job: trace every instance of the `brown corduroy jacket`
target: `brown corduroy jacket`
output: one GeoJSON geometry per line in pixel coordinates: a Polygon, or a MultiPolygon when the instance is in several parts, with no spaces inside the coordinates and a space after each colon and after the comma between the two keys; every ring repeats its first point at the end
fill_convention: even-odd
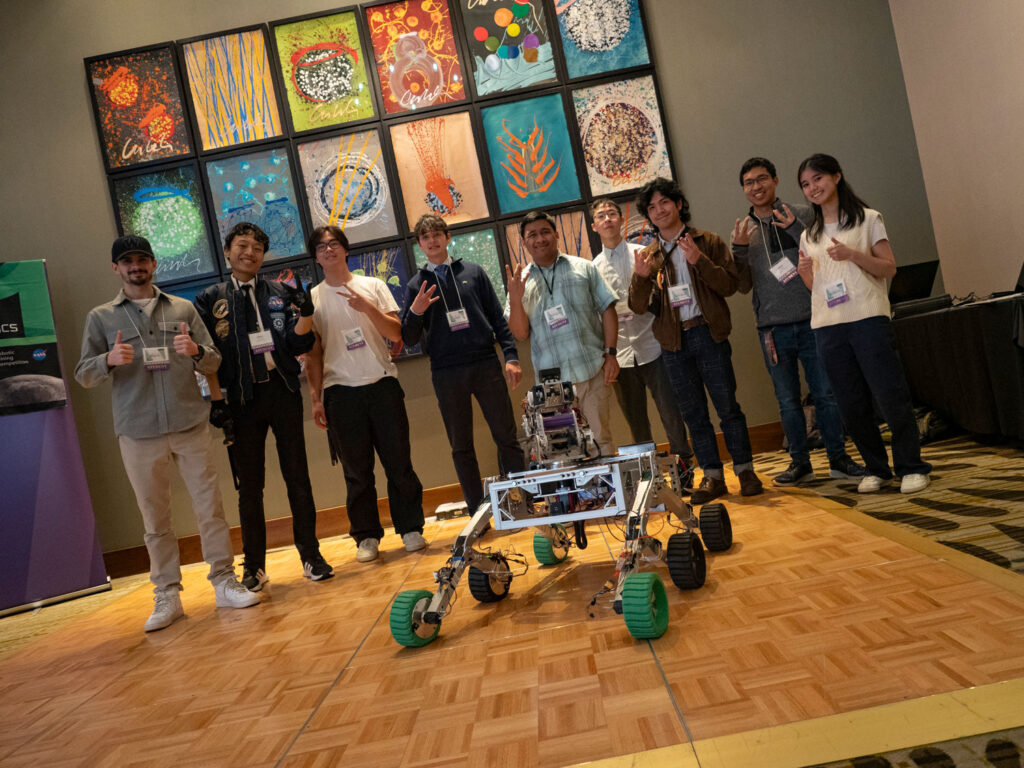
{"type": "MultiPolygon", "coordinates": [[[[731,316],[725,298],[736,292],[739,282],[737,269],[729,249],[721,238],[714,233],[688,227],[684,232],[689,232],[702,254],[695,264],[687,264],[697,303],[715,342],[726,341],[731,331],[731,316]]],[[[647,278],[634,272],[629,289],[629,306],[634,313],[641,314],[649,311],[653,292],[659,288],[660,299],[656,297],[660,309],[652,325],[654,335],[664,349],[675,351],[681,348],[682,332],[677,309],[671,306],[668,287],[677,280],[671,258],[666,258],[663,250],[655,243],[661,255],[661,266],[647,278]]]]}

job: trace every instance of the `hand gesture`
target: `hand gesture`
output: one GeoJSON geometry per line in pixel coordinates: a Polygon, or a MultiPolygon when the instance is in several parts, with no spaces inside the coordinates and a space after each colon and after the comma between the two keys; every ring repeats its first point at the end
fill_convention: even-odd
{"type": "Polygon", "coordinates": [[[604,381],[606,385],[610,385],[616,381],[620,368],[617,359],[614,355],[606,354],[602,365],[602,369],[604,373],[604,381]]]}
{"type": "Polygon", "coordinates": [[[773,213],[773,225],[781,229],[785,229],[792,225],[795,220],[795,216],[786,204],[782,204],[782,211],[776,210],[773,213]]]}
{"type": "Polygon", "coordinates": [[[692,238],[688,230],[683,236],[679,238],[677,242],[683,253],[688,264],[695,265],[699,259],[703,255],[692,238]]]}
{"type": "Polygon", "coordinates": [[[505,376],[508,382],[510,389],[515,390],[521,382],[522,376],[522,370],[519,362],[514,360],[505,362],[505,376]]]}
{"type": "Polygon", "coordinates": [[[314,314],[315,308],[311,295],[309,292],[300,289],[293,292],[292,299],[293,304],[297,307],[301,317],[310,317],[314,314]]]}
{"type": "Polygon", "coordinates": [[[432,284],[428,286],[425,280],[420,286],[417,294],[410,306],[410,311],[417,315],[423,315],[429,306],[440,299],[440,295],[435,295],[438,286],[432,284]]]}
{"type": "Polygon", "coordinates": [[[647,254],[645,250],[641,250],[636,252],[634,259],[634,272],[643,277],[650,277],[655,268],[654,259],[654,254],[647,254]]]}
{"type": "Polygon", "coordinates": [[[524,268],[522,264],[517,264],[514,271],[506,264],[506,271],[509,300],[514,301],[521,302],[525,293],[525,278],[523,275],[524,268]]]}
{"type": "Polygon", "coordinates": [[[312,414],[314,422],[318,428],[325,430],[328,428],[324,406],[322,402],[314,402],[312,405],[312,414]]]}
{"type": "Polygon", "coordinates": [[[832,237],[831,239],[832,245],[828,246],[826,250],[830,257],[835,261],[846,261],[853,260],[857,253],[856,251],[832,237]]]}
{"type": "Polygon", "coordinates": [[[178,354],[193,356],[197,355],[199,351],[199,347],[192,339],[189,333],[187,322],[180,322],[179,334],[174,337],[173,342],[173,347],[178,354]]]}
{"type": "Polygon", "coordinates": [[[813,276],[813,260],[805,254],[801,249],[799,255],[797,268],[798,272],[805,281],[805,283],[810,281],[813,276]]]}
{"type": "Polygon", "coordinates": [[[750,236],[753,230],[754,224],[746,217],[741,218],[737,218],[732,235],[732,243],[735,245],[749,245],[750,241],[750,236]]]}
{"type": "Polygon", "coordinates": [[[107,354],[106,361],[108,368],[129,364],[134,360],[134,349],[131,344],[123,342],[123,334],[119,329],[113,346],[107,354]]]}
{"type": "Polygon", "coordinates": [[[348,300],[349,306],[356,311],[367,314],[374,306],[367,298],[352,288],[343,285],[342,288],[336,291],[337,294],[348,300]]]}

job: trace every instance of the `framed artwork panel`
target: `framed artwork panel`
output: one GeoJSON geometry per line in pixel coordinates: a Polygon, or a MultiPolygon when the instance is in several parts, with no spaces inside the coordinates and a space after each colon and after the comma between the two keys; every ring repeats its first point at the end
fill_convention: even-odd
{"type": "Polygon", "coordinates": [[[659,176],[671,179],[672,173],[653,77],[647,76],[578,89],[572,93],[583,156],[592,195],[598,197],[640,187],[659,176]]]}
{"type": "Polygon", "coordinates": [[[557,82],[551,39],[548,30],[545,7],[542,3],[523,0],[504,0],[483,4],[476,0],[459,0],[477,97],[511,91],[533,85],[557,82]]]}
{"type": "Polygon", "coordinates": [[[188,124],[182,104],[182,92],[171,43],[159,47],[88,59],[86,67],[100,142],[107,171],[114,171],[141,164],[189,156],[193,151],[188,124]]]}
{"type": "Polygon", "coordinates": [[[206,174],[220,243],[235,225],[241,222],[248,222],[256,225],[268,235],[270,242],[266,261],[306,255],[305,239],[306,235],[294,185],[290,158],[286,147],[272,147],[205,161],[206,174]]]}
{"type": "Polygon", "coordinates": [[[305,261],[282,266],[278,266],[262,270],[260,276],[269,281],[284,284],[294,289],[307,291],[319,281],[313,261],[305,261]]]}
{"type": "Polygon", "coordinates": [[[187,78],[197,126],[197,134],[203,150],[219,149],[280,136],[283,131],[264,30],[260,27],[184,43],[182,48],[187,78]]]}
{"type": "Polygon", "coordinates": [[[140,235],[150,242],[157,260],[155,280],[158,284],[206,275],[216,271],[219,258],[212,245],[201,182],[194,161],[180,165],[116,178],[111,181],[112,196],[120,234],[140,235]]]}
{"type": "Polygon", "coordinates": [[[563,54],[569,79],[574,79],[622,69],[651,64],[638,0],[566,0],[556,6],[563,54]]]}
{"type": "MultiPolygon", "coordinates": [[[[496,292],[500,297],[505,289],[505,270],[493,228],[489,228],[452,234],[448,247],[448,253],[453,259],[458,258],[481,266],[490,280],[496,292]]],[[[414,268],[427,262],[426,255],[417,244],[413,244],[414,268]]]]}
{"type": "MultiPolygon", "coordinates": [[[[405,286],[411,275],[405,248],[401,244],[348,256],[347,265],[352,273],[380,279],[387,285],[399,307],[399,315],[405,308],[405,286]]],[[[392,352],[392,357],[397,359],[422,355],[421,344],[407,347],[400,342],[389,342],[392,352]]]]}
{"type": "Polygon", "coordinates": [[[391,114],[461,101],[467,97],[462,66],[460,61],[447,0],[398,0],[365,8],[369,34],[374,53],[384,112],[391,114]]]}
{"type": "MultiPolygon", "coordinates": [[[[581,209],[552,215],[556,221],[556,232],[558,236],[559,252],[592,260],[593,255],[586,216],[581,209]]],[[[505,238],[511,266],[533,263],[531,258],[519,233],[519,221],[505,224],[505,238]]]]}
{"type": "Polygon", "coordinates": [[[410,231],[420,216],[427,213],[442,216],[450,225],[487,218],[489,213],[469,112],[457,112],[390,125],[390,133],[408,224],[410,231]]]}
{"type": "Polygon", "coordinates": [[[352,244],[397,236],[399,232],[394,206],[394,198],[386,170],[379,130],[371,129],[297,144],[297,152],[313,226],[335,225],[342,229],[352,244]]]}
{"type": "Polygon", "coordinates": [[[297,133],[372,118],[376,113],[367,67],[366,55],[360,38],[356,10],[281,23],[272,28],[282,86],[286,96],[292,130],[297,133]]]}
{"type": "Polygon", "coordinates": [[[503,214],[532,209],[541,209],[580,199],[580,189],[561,93],[552,94],[485,107],[481,111],[485,140],[499,208],[503,214]]]}

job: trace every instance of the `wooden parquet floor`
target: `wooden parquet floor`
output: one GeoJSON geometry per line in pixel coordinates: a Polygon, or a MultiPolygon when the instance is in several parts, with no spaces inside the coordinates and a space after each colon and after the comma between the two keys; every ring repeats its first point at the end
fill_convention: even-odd
{"type": "MultiPolygon", "coordinates": [[[[737,541],[729,553],[710,556],[708,582],[702,590],[683,593],[672,587],[662,563],[655,564],[668,585],[672,619],[668,632],[656,641],[634,641],[619,618],[600,602],[590,618],[587,603],[613,573],[617,544],[603,526],[590,526],[590,547],[555,568],[532,565],[501,604],[477,605],[463,582],[458,603],[432,646],[402,649],[389,636],[389,602],[403,589],[432,587],[432,576],[465,519],[428,524],[429,550],[408,555],[393,534],[385,538],[380,562],[357,565],[351,539],[329,539],[322,547],[338,576],[321,584],[305,581],[293,551],[272,552],[267,563],[272,582],[263,605],[244,610],[216,609],[201,566],[187,568],[183,600],[188,618],[149,636],[141,631],[152,597],[143,586],[0,659],[0,765],[45,766],[563,766],[818,718],[1024,677],[1024,590],[1010,589],[885,538],[788,494],[771,492],[751,500],[727,497],[737,541]]],[[[493,547],[514,546],[533,562],[531,529],[491,539],[493,547]]]]}

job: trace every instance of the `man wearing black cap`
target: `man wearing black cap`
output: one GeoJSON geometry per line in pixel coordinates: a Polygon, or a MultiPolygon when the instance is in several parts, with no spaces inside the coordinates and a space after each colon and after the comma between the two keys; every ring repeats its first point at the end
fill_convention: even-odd
{"type": "Polygon", "coordinates": [[[212,403],[211,423],[220,424],[229,413],[235,428],[235,441],[229,449],[239,494],[239,511],[244,557],[242,585],[257,592],[269,581],[265,571],[266,531],[263,497],[265,478],[265,445],[268,428],[274,432],[280,469],[286,485],[293,525],[293,538],[307,578],[317,581],[332,577],[332,568],[321,555],[316,534],[316,512],[308,470],[303,430],[303,409],[297,357],[313,348],[312,318],[313,305],[309,295],[280,283],[260,279],[258,273],[270,244],[268,236],[252,223],[240,222],[226,235],[224,249],[232,271],[230,280],[206,288],[194,302],[222,357],[217,379],[226,390],[227,403],[212,403]]]}
{"type": "Polygon", "coordinates": [[[249,592],[235,579],[232,548],[210,446],[207,406],[200,393],[195,373],[214,374],[221,359],[194,307],[189,301],[164,293],[151,283],[157,266],[148,240],[132,235],[118,238],[112,246],[112,268],[123,284],[115,299],[92,309],[86,319],[81,358],[75,369],[75,378],[84,387],[94,387],[111,378],[114,425],[127,475],[133,487],[143,519],[156,605],[144,628],[147,632],[162,629],[184,616],[179,593],[182,589],[178,544],[172,525],[170,498],[170,469],[175,464],[191,496],[217,607],[243,608],[260,602],[259,595],[249,592]]]}

